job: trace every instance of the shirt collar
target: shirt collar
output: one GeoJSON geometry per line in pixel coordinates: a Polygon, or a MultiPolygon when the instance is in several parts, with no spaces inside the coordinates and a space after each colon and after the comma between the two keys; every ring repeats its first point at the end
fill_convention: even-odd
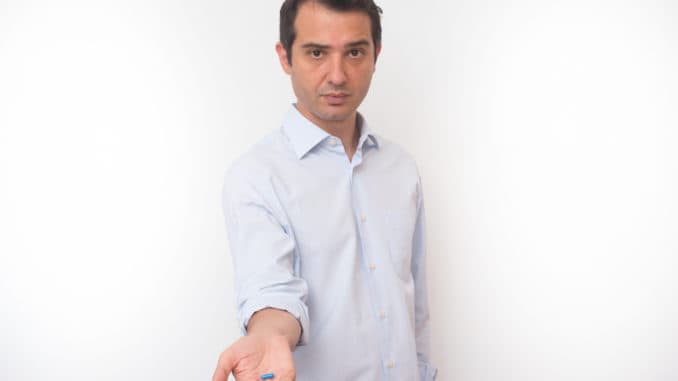
{"type": "MultiPolygon", "coordinates": [[[[296,107],[296,105],[292,105],[285,118],[282,125],[282,131],[288,138],[298,158],[301,159],[310,151],[321,142],[331,136],[330,134],[313,123],[301,114],[296,107]]],[[[364,145],[368,147],[378,147],[379,143],[376,136],[370,130],[367,123],[362,115],[358,112],[357,116],[360,135],[358,145],[358,149],[364,145]]]]}

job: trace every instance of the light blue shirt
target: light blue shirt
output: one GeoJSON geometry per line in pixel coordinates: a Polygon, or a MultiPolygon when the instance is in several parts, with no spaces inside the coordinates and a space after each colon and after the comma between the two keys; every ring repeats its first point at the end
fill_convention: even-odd
{"type": "Polygon", "coordinates": [[[396,145],[372,133],[362,117],[358,116],[360,136],[357,150],[350,163],[340,139],[328,134],[303,116],[292,106],[280,129],[259,142],[227,171],[223,195],[225,217],[234,267],[235,290],[238,319],[244,334],[250,317],[257,311],[269,307],[286,310],[298,319],[302,328],[302,334],[294,355],[298,381],[339,380],[435,380],[436,369],[429,362],[429,317],[426,286],[424,206],[420,178],[414,160],[396,145]]]}

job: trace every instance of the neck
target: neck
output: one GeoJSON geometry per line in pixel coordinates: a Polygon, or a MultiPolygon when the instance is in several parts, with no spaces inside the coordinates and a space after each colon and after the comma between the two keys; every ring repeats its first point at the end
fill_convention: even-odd
{"type": "Polygon", "coordinates": [[[343,120],[332,121],[320,120],[306,110],[297,106],[298,111],[305,117],[322,129],[328,133],[341,139],[343,145],[349,159],[350,161],[356,150],[359,138],[359,132],[357,126],[357,112],[353,111],[352,115],[343,120]]]}

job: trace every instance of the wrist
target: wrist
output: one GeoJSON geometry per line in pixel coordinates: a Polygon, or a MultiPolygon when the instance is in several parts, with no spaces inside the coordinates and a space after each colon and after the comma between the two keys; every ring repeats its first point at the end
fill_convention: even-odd
{"type": "Polygon", "coordinates": [[[254,336],[267,339],[275,338],[280,340],[284,339],[292,352],[295,348],[301,336],[301,325],[298,320],[287,311],[270,308],[266,308],[253,314],[247,328],[247,336],[254,336]]]}

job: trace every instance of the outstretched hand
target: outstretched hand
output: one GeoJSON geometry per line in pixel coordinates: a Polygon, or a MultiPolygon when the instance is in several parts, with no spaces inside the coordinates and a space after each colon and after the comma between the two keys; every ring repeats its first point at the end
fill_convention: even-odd
{"type": "Polygon", "coordinates": [[[250,335],[241,338],[235,342],[221,354],[213,376],[212,381],[227,381],[229,373],[233,373],[237,381],[260,381],[263,374],[274,373],[273,381],[294,381],[296,373],[288,339],[283,335],[266,336],[260,335],[250,335]]]}

